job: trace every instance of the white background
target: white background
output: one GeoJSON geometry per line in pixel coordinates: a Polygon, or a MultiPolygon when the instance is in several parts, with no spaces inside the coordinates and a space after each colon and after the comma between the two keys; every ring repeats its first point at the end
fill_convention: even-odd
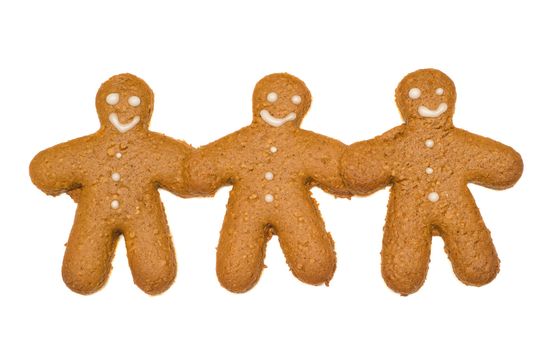
{"type": "Polygon", "coordinates": [[[294,1],[200,1],[199,5],[130,1],[59,2],[51,1],[4,1],[0,7],[0,91],[2,208],[0,226],[0,348],[102,349],[106,348],[161,349],[215,349],[346,348],[397,349],[546,348],[547,282],[546,176],[548,68],[546,11],[539,2],[523,1],[482,3],[405,1],[366,6],[363,1],[300,2],[294,1]],[[403,298],[386,288],[380,273],[380,250],[388,190],[363,198],[337,200],[315,189],[327,226],[336,241],[338,268],[330,287],[313,287],[300,283],[290,273],[275,237],[269,243],[265,270],[258,285],[248,293],[236,296],[219,287],[215,273],[215,250],[229,189],[221,190],[214,199],[182,199],[162,192],[179,261],[178,278],[170,290],[154,298],[142,293],[132,282],[122,241],[118,247],[110,280],[104,289],[90,297],[73,294],[62,282],[60,268],[76,205],[67,196],[47,197],[31,184],[27,166],[35,153],[54,144],[94,132],[99,126],[93,101],[99,85],[112,75],[128,71],[145,79],[157,94],[151,129],[185,140],[198,147],[248,124],[251,119],[251,95],[255,82],[268,73],[287,71],[306,81],[315,101],[302,127],[351,143],[372,137],[401,123],[392,93],[404,74],[424,67],[437,67],[454,79],[458,93],[455,125],[513,146],[524,158],[525,172],[517,186],[501,193],[475,186],[471,187],[495,242],[502,262],[500,274],[492,284],[479,288],[465,286],[454,277],[441,240],[435,237],[428,279],[419,293],[403,298]]]}

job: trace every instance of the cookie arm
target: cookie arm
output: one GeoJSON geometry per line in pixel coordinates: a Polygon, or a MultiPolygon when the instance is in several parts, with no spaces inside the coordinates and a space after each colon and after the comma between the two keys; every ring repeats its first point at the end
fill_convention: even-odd
{"type": "Polygon", "coordinates": [[[342,156],[341,163],[341,174],[347,187],[355,194],[362,195],[367,195],[383,188],[389,185],[392,179],[392,172],[391,163],[397,142],[396,138],[400,131],[400,126],[370,140],[355,143],[349,146],[342,156]]]}
{"type": "Polygon", "coordinates": [[[157,171],[155,180],[160,188],[164,189],[180,197],[185,197],[189,195],[189,190],[187,185],[182,176],[184,160],[189,156],[193,149],[190,145],[183,141],[177,140],[164,135],[155,133],[154,143],[158,152],[158,157],[159,161],[153,166],[157,171]]]}
{"type": "Polygon", "coordinates": [[[39,152],[32,160],[29,167],[29,172],[32,182],[41,190],[45,193],[53,196],[79,189],[81,186],[83,173],[80,166],[77,155],[82,148],[82,145],[87,145],[89,141],[85,138],[80,138],[60,144],[39,152]]]}
{"type": "Polygon", "coordinates": [[[220,187],[230,184],[230,172],[231,162],[237,162],[237,156],[231,151],[234,140],[229,135],[207,145],[198,148],[190,153],[183,163],[183,171],[182,176],[190,195],[201,196],[213,196],[220,187]]]}
{"type": "Polygon", "coordinates": [[[303,131],[303,144],[307,146],[302,156],[306,164],[306,169],[309,177],[308,180],[312,186],[318,186],[324,191],[339,197],[350,197],[351,193],[346,187],[339,172],[340,159],[347,146],[340,141],[321,135],[307,131],[303,131]]]}
{"type": "Polygon", "coordinates": [[[523,170],[523,161],[519,153],[512,148],[494,140],[467,132],[463,130],[459,130],[460,135],[459,139],[463,145],[461,149],[467,150],[461,154],[468,169],[467,176],[467,181],[486,187],[496,189],[503,189],[511,187],[518,181],[522,174],[523,170]]]}

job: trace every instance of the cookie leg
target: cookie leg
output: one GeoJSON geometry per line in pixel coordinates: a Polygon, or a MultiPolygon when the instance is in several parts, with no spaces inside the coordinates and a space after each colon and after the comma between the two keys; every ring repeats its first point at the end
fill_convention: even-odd
{"type": "Polygon", "coordinates": [[[330,235],[325,229],[324,223],[314,200],[310,198],[282,205],[288,210],[283,210],[274,223],[275,230],[279,238],[280,244],[292,273],[301,281],[313,285],[328,284],[333,276],[336,266],[336,256],[334,248],[334,243],[330,235]]]}
{"type": "Polygon", "coordinates": [[[146,293],[153,295],[159,294],[167,290],[172,284],[176,276],[176,260],[175,253],[165,214],[161,202],[156,204],[147,206],[142,210],[142,214],[126,224],[123,230],[124,237],[126,244],[128,260],[135,284],[146,293]]]}
{"type": "Polygon", "coordinates": [[[222,286],[232,292],[241,293],[248,291],[257,283],[264,267],[264,260],[267,241],[270,237],[269,230],[265,223],[265,218],[243,201],[238,200],[239,196],[231,196],[221,231],[219,243],[217,249],[217,263],[216,268],[218,279],[222,286]]]}
{"type": "Polygon", "coordinates": [[[445,249],[452,264],[455,273],[459,280],[468,285],[479,286],[489,283],[495,278],[499,270],[499,260],[489,231],[482,220],[479,210],[475,204],[470,194],[457,203],[451,205],[443,223],[440,228],[440,234],[444,240],[445,244],[445,249]]]}
{"type": "Polygon", "coordinates": [[[382,275],[389,288],[402,295],[407,295],[416,292],[423,284],[427,275],[431,246],[431,235],[429,227],[422,216],[418,214],[415,203],[408,202],[402,197],[408,197],[391,193],[386,222],[384,230],[383,245],[381,256],[382,264],[382,275]]]}
{"type": "Polygon", "coordinates": [[[106,282],[112,267],[111,263],[115,250],[119,235],[105,220],[96,217],[91,211],[87,211],[80,208],[77,211],[74,224],[68,241],[66,247],[62,270],[62,276],[64,281],[69,288],[75,292],[82,294],[90,294],[95,292],[101,288],[106,282]]]}

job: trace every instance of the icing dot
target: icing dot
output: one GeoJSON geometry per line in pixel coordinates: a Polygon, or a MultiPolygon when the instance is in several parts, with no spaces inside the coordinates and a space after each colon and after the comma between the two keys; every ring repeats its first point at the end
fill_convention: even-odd
{"type": "Polygon", "coordinates": [[[429,193],[427,198],[428,198],[429,201],[433,202],[437,202],[439,200],[439,196],[437,192],[433,192],[429,193]]]}
{"type": "Polygon", "coordinates": [[[273,92],[270,92],[267,96],[267,100],[272,103],[276,101],[277,101],[278,97],[277,93],[273,92]]]}
{"type": "Polygon", "coordinates": [[[265,194],[264,200],[268,203],[273,202],[274,198],[271,194],[267,194],[266,196],[265,194]]]}
{"type": "Polygon", "coordinates": [[[436,94],[438,95],[442,95],[444,93],[444,89],[442,88],[437,88],[435,91],[436,94]]]}
{"type": "Polygon", "coordinates": [[[432,148],[434,145],[434,141],[430,139],[429,139],[425,141],[425,146],[429,148],[432,148]]]}
{"type": "Polygon", "coordinates": [[[270,152],[272,153],[276,153],[277,151],[277,147],[273,146],[270,148],[270,152]]]}
{"type": "Polygon", "coordinates": [[[427,167],[425,170],[426,174],[430,174],[429,175],[433,173],[433,169],[431,167],[427,167]]]}
{"type": "Polygon", "coordinates": [[[122,153],[118,152],[115,154],[116,158],[120,159],[122,157],[122,153]]]}
{"type": "Polygon", "coordinates": [[[417,88],[413,88],[411,89],[410,89],[408,94],[411,99],[416,99],[420,97],[421,95],[421,90],[417,88]]]}
{"type": "Polygon", "coordinates": [[[296,105],[300,104],[302,100],[300,96],[298,95],[293,95],[291,99],[292,103],[296,105]]]}
{"type": "Polygon", "coordinates": [[[119,201],[117,200],[113,200],[111,203],[111,208],[114,209],[118,209],[119,207],[119,201]]]}
{"type": "Polygon", "coordinates": [[[130,98],[129,96],[128,102],[131,106],[136,107],[140,105],[141,101],[139,97],[137,96],[131,96],[130,98]]]}
{"type": "Polygon", "coordinates": [[[264,178],[265,176],[265,179],[270,181],[271,180],[273,179],[273,173],[271,172],[266,172],[264,178]]]}
{"type": "Polygon", "coordinates": [[[106,102],[110,105],[116,105],[119,101],[119,93],[110,93],[106,98],[106,102]]]}
{"type": "Polygon", "coordinates": [[[113,181],[118,182],[116,181],[120,181],[121,177],[121,175],[119,173],[115,172],[116,173],[112,173],[111,177],[113,181]]]}

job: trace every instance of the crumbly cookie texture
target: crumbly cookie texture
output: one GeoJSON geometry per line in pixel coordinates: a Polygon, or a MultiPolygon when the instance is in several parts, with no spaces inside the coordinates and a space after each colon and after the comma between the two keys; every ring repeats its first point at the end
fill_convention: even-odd
{"type": "Polygon", "coordinates": [[[504,189],[513,186],[522,175],[523,163],[519,154],[511,148],[498,142],[454,127],[452,119],[456,100],[456,92],[452,80],[438,69],[423,69],[409,74],[400,83],[396,90],[396,102],[405,123],[372,140],[355,143],[348,148],[341,160],[341,172],[347,186],[356,194],[365,195],[391,185],[382,251],[382,275],[389,287],[403,296],[417,291],[425,281],[429,261],[432,235],[440,235],[445,243],[445,248],[457,277],[467,285],[481,286],[493,280],[499,271],[499,260],[488,229],[485,225],[467,184],[472,183],[495,189],[504,189]]]}
{"type": "Polygon", "coordinates": [[[339,174],[339,160],[346,146],[338,141],[300,128],[300,124],[311,104],[311,95],[305,84],[294,76],[284,73],[266,76],[257,83],[253,95],[253,119],[251,124],[206,146],[201,147],[191,154],[185,163],[183,177],[193,194],[211,196],[222,186],[233,185],[230,196],[217,250],[217,273],[220,283],[231,292],[245,292],[256,284],[263,269],[266,245],[272,234],[277,235],[291,271],[301,281],[314,285],[327,284],[331,279],[335,270],[336,260],[333,240],[325,228],[316,201],[311,197],[310,188],[316,185],[335,196],[346,197],[350,196],[339,174]]]}
{"type": "Polygon", "coordinates": [[[68,287],[77,293],[90,294],[100,289],[107,281],[111,268],[111,263],[119,236],[123,234],[126,245],[128,259],[135,284],[148,294],[158,294],[168,289],[176,277],[176,260],[168,225],[158,191],[160,187],[181,196],[185,194],[180,172],[183,160],[192,148],[185,143],[148,130],[149,123],[153,109],[153,92],[143,80],[130,74],[120,74],[113,77],[101,85],[96,98],[96,106],[101,125],[96,133],[63,143],[40,152],[30,163],[30,175],[33,183],[45,193],[54,196],[67,192],[78,204],[75,219],[66,248],[62,271],[63,278],[68,287]]]}

